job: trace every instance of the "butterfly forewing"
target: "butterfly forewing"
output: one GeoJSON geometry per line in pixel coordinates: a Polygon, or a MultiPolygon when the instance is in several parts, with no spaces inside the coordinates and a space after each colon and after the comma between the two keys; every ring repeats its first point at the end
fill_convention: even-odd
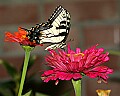
{"type": "Polygon", "coordinates": [[[58,16],[59,14],[60,16],[60,13],[65,9],[63,7],[59,5],[54,11],[53,13],[48,20],[48,22],[52,23],[58,16]]]}
{"type": "MultiPolygon", "coordinates": [[[[53,22],[51,24],[53,27],[49,29],[43,31],[43,33],[46,33],[46,38],[42,39],[41,42],[42,43],[49,43],[53,44],[58,43],[65,42],[68,34],[69,34],[70,26],[70,14],[66,11],[68,10],[66,10],[61,7],[62,9],[62,11],[60,13],[58,11],[54,11],[59,13],[59,15],[56,17],[58,18],[55,18],[53,22]]],[[[52,18],[54,16],[53,14],[52,18]]],[[[53,19],[48,19],[51,20],[53,19]]]]}

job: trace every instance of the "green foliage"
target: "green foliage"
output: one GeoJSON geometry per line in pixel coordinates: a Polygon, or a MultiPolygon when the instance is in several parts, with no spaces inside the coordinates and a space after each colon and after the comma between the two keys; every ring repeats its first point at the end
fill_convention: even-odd
{"type": "MultiPolygon", "coordinates": [[[[10,79],[6,81],[1,81],[0,84],[0,96],[17,96],[18,91],[19,87],[19,85],[21,74],[21,72],[23,71],[18,72],[14,66],[11,66],[13,65],[8,62],[4,60],[0,60],[0,65],[1,63],[2,67],[3,65],[9,75],[10,77],[11,75],[11,79],[10,79]]],[[[29,63],[28,70],[32,67],[36,59],[36,56],[32,56],[30,59],[29,63]]],[[[27,78],[29,78],[29,79],[34,77],[31,76],[27,78]]],[[[25,95],[23,96],[27,96],[29,95],[25,95]]],[[[22,70],[22,68],[20,69],[22,70]]]]}
{"type": "Polygon", "coordinates": [[[4,88],[0,88],[0,92],[2,95],[3,96],[12,96],[12,92],[8,89],[4,88]]]}
{"type": "Polygon", "coordinates": [[[2,60],[1,60],[0,64],[4,66],[7,72],[12,78],[12,79],[16,81],[19,77],[20,79],[20,76],[15,68],[16,67],[14,67],[6,61],[2,60]]]}
{"type": "Polygon", "coordinates": [[[36,95],[34,96],[48,96],[50,95],[46,95],[41,93],[36,93],[36,95]]]}
{"type": "MultiPolygon", "coordinates": [[[[57,87],[54,83],[56,82],[52,81],[54,82],[45,83],[40,79],[41,78],[37,76],[37,79],[36,77],[36,73],[32,73],[34,74],[27,76],[27,78],[26,78],[23,90],[23,94],[25,94],[21,96],[70,96],[70,92],[72,91],[68,90],[60,93],[59,90],[61,90],[63,87],[64,83],[62,82],[57,85],[57,87]]],[[[0,83],[0,96],[17,96],[19,87],[20,79],[22,70],[22,66],[20,71],[19,71],[13,66],[12,65],[14,64],[11,64],[8,62],[4,60],[0,60],[0,64],[5,68],[11,78],[7,80],[1,80],[0,83]]],[[[34,64],[36,59],[36,56],[31,56],[33,57],[30,57],[28,68],[28,70],[31,70],[31,68],[34,64]]]]}
{"type": "MultiPolygon", "coordinates": [[[[109,50],[109,53],[113,55],[120,56],[120,51],[114,50],[109,50]]],[[[120,66],[120,63],[119,64],[120,66]]]]}
{"type": "Polygon", "coordinates": [[[110,50],[109,51],[110,54],[120,56],[120,51],[110,50]]]}
{"type": "Polygon", "coordinates": [[[21,96],[30,96],[32,91],[31,90],[24,95],[21,96]]]}

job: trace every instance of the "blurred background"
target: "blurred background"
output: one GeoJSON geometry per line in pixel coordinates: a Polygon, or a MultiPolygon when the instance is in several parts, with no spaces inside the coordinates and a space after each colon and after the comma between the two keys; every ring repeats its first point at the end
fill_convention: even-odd
{"type": "MultiPolygon", "coordinates": [[[[115,70],[114,71],[114,72],[110,77],[107,84],[98,84],[96,79],[92,79],[85,77],[83,79],[82,83],[83,91],[82,89],[83,95],[81,96],[97,96],[96,89],[111,89],[111,96],[120,96],[120,60],[120,0],[0,0],[0,64],[0,96],[12,96],[14,95],[10,95],[11,94],[15,94],[15,90],[9,89],[6,88],[11,88],[16,87],[19,80],[19,75],[18,78],[17,77],[18,82],[16,84],[16,74],[20,75],[21,68],[23,63],[24,56],[24,52],[20,45],[18,43],[14,43],[4,42],[4,36],[6,31],[14,32],[18,31],[18,27],[24,27],[29,29],[30,28],[36,24],[44,22],[48,21],[47,20],[53,12],[55,8],[59,5],[61,5],[70,12],[71,16],[71,29],[67,40],[73,39],[74,40],[70,42],[73,50],[74,49],[79,46],[82,50],[98,43],[100,47],[104,47],[106,51],[110,51],[110,61],[105,64],[106,65],[115,70]],[[7,84],[7,87],[5,87],[5,84],[7,84]],[[9,95],[6,92],[10,93],[9,95]],[[13,84],[14,86],[11,85],[13,84]],[[7,95],[4,94],[6,93],[7,95]]],[[[53,81],[47,84],[42,81],[41,82],[40,74],[42,74],[42,71],[47,69],[44,59],[45,55],[49,53],[43,49],[47,46],[46,45],[41,47],[39,46],[35,47],[31,54],[32,58],[31,61],[32,62],[30,67],[28,71],[27,78],[28,82],[26,81],[24,89],[24,92],[28,91],[32,89],[34,92],[38,92],[46,94],[48,94],[43,96],[74,96],[73,88],[70,81],[61,81],[56,87],[53,81]],[[63,94],[65,93],[66,95],[63,94]]]]}

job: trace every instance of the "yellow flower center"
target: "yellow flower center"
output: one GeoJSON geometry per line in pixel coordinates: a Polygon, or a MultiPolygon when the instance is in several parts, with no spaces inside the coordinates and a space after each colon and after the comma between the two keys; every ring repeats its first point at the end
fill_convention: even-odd
{"type": "Polygon", "coordinates": [[[26,35],[23,35],[22,38],[26,38],[26,35]]]}
{"type": "MultiPolygon", "coordinates": [[[[76,56],[74,57],[81,55],[82,55],[83,58],[84,54],[82,53],[78,53],[73,55],[76,56]]],[[[70,55],[71,54],[67,54],[68,58],[70,55]]]]}
{"type": "Polygon", "coordinates": [[[112,90],[103,90],[100,89],[96,90],[96,91],[98,95],[99,96],[109,96],[111,91],[112,90]]]}

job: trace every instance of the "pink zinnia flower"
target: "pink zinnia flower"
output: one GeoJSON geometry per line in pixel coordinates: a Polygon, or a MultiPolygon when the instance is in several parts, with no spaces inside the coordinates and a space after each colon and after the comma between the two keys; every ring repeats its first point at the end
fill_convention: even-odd
{"type": "Polygon", "coordinates": [[[109,59],[108,54],[109,54],[108,52],[104,53],[103,54],[104,50],[103,48],[96,48],[97,45],[94,46],[90,48],[85,50],[86,51],[81,52],[80,48],[76,48],[76,52],[70,49],[70,45],[68,45],[67,52],[66,52],[62,50],[58,49],[58,52],[57,52],[53,50],[49,50],[49,51],[51,55],[46,57],[46,62],[47,60],[48,66],[49,66],[53,68],[52,70],[45,71],[43,75],[42,73],[42,80],[44,80],[44,82],[47,82],[51,80],[56,80],[58,82],[60,80],[69,80],[73,79],[76,80],[80,79],[85,75],[86,75],[91,78],[98,78],[99,81],[104,80],[102,81],[107,81],[108,77],[108,74],[110,74],[114,71],[106,66],[99,66],[103,63],[108,61],[109,59]]]}
{"type": "Polygon", "coordinates": [[[34,46],[38,45],[42,46],[42,44],[36,44],[36,42],[32,42],[28,39],[27,34],[27,32],[23,29],[20,27],[18,28],[18,32],[14,32],[14,34],[10,33],[11,32],[6,32],[5,35],[5,41],[14,42],[20,43],[21,45],[30,46],[34,47],[34,46]]]}

